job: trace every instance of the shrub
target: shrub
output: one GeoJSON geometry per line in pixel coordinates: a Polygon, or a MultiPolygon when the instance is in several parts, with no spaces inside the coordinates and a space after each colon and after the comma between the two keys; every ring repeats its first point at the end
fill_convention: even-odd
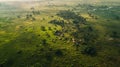
{"type": "Polygon", "coordinates": [[[62,50],[59,49],[55,51],[55,55],[58,56],[63,56],[63,54],[62,50]]]}
{"type": "Polygon", "coordinates": [[[43,31],[47,31],[46,30],[44,26],[41,26],[41,30],[43,31]]]}
{"type": "Polygon", "coordinates": [[[45,39],[43,39],[42,42],[42,44],[46,45],[47,44],[47,40],[45,39]]]}
{"type": "Polygon", "coordinates": [[[94,56],[98,53],[97,52],[95,47],[90,47],[92,46],[88,47],[89,46],[86,47],[81,51],[83,55],[84,54],[92,56],[94,56]]]}

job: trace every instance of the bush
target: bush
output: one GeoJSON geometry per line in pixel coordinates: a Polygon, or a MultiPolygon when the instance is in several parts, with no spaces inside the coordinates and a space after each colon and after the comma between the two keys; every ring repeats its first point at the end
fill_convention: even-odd
{"type": "Polygon", "coordinates": [[[62,50],[59,49],[55,51],[55,55],[58,56],[63,56],[63,54],[62,50]]]}
{"type": "Polygon", "coordinates": [[[59,36],[63,33],[59,30],[58,30],[54,32],[54,35],[59,36]]]}
{"type": "Polygon", "coordinates": [[[89,56],[94,56],[98,53],[97,52],[95,47],[90,47],[92,46],[88,47],[85,47],[82,51],[81,50],[82,54],[91,55],[89,56]]]}
{"type": "Polygon", "coordinates": [[[47,44],[47,40],[45,39],[43,39],[42,42],[42,44],[46,45],[47,44]]]}
{"type": "Polygon", "coordinates": [[[43,31],[47,31],[46,30],[44,26],[41,26],[41,30],[43,31]]]}
{"type": "Polygon", "coordinates": [[[48,27],[48,30],[52,30],[52,28],[50,27],[48,27]]]}

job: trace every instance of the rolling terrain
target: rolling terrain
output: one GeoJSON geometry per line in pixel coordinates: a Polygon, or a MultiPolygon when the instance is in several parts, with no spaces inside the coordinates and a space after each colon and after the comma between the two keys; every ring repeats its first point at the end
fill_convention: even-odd
{"type": "Polygon", "coordinates": [[[119,67],[120,65],[120,48],[120,15],[120,4],[119,6],[120,1],[118,0],[112,1],[114,0],[105,0],[107,1],[99,0],[88,0],[84,1],[80,0],[50,0],[22,1],[9,1],[5,0],[7,1],[0,1],[0,67],[119,67]]]}

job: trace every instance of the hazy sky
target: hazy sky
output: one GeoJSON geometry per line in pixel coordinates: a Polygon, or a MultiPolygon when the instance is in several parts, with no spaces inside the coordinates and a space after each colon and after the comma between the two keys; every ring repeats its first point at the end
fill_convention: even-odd
{"type": "MultiPolygon", "coordinates": [[[[89,2],[91,1],[93,2],[93,1],[101,1],[101,2],[106,2],[107,1],[107,2],[119,2],[120,3],[120,0],[83,0],[83,1],[88,1],[89,2]]],[[[1,1],[45,1],[45,0],[0,0],[0,3],[1,1]]],[[[49,1],[49,0],[48,0],[49,1]]],[[[58,0],[59,1],[59,0],[58,0]]],[[[61,0],[60,0],[61,1],[61,0]]],[[[66,1],[67,1],[67,0],[66,1]]],[[[82,0],[81,0],[82,1],[82,0]]]]}
{"type": "Polygon", "coordinates": [[[1,1],[41,1],[39,0],[0,0],[1,1]]]}

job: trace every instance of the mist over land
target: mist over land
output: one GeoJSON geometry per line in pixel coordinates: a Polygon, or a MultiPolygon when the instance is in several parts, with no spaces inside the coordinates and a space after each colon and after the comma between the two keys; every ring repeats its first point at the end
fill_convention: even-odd
{"type": "Polygon", "coordinates": [[[118,0],[0,0],[0,67],[119,67],[120,65],[120,29],[120,1],[118,0]]]}

